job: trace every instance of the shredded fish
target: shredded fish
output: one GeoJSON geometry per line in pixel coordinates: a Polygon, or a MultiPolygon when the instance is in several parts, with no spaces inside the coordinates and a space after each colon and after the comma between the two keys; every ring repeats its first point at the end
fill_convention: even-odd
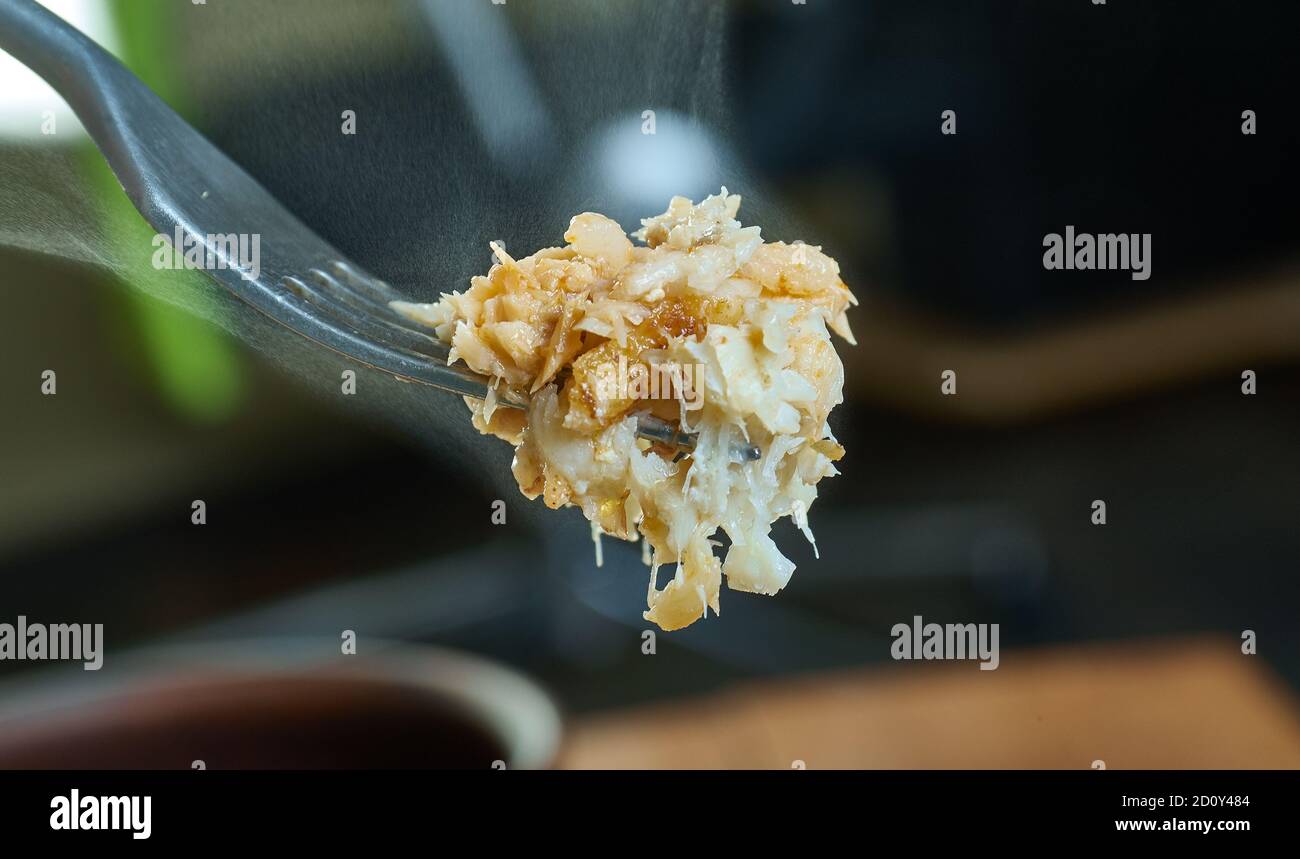
{"type": "Polygon", "coordinates": [[[829,332],[853,343],[846,310],[856,302],[833,260],[814,245],[763,241],[759,228],[736,221],[741,198],[723,190],[697,204],[675,196],[664,213],[644,220],[632,240],[615,221],[590,211],[572,218],[564,244],[515,260],[496,241],[490,245],[496,263],[464,292],[447,293],[435,304],[393,303],[401,312],[432,327],[458,361],[493,379],[494,390],[487,403],[466,398],[475,427],[515,445],[514,474],[522,492],[555,508],[574,504],[590,521],[599,566],[601,534],[643,542],[643,555],[651,571],[645,618],[668,630],[682,628],[718,609],[721,580],[734,590],[773,595],[783,589],[795,568],[769,536],[773,522],[789,515],[817,551],[807,519],[821,479],[838,473],[834,464],[845,454],[826,424],[831,410],[842,401],[843,369],[829,332]],[[636,437],[637,415],[648,412],[697,434],[694,451],[685,455],[636,437]],[[756,445],[763,454],[757,462],[732,462],[731,449],[738,442],[756,445]],[[673,579],[659,589],[655,573],[666,562],[677,563],[673,579]],[[513,402],[529,402],[527,410],[498,407],[496,387],[513,402]],[[731,544],[720,560],[712,537],[721,528],[731,544]]]}

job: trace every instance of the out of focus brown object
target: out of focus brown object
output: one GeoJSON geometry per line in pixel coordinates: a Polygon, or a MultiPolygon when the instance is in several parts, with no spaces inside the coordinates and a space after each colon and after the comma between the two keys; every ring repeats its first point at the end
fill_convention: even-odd
{"type": "Polygon", "coordinates": [[[850,317],[859,345],[854,349],[840,349],[846,366],[846,394],[898,410],[956,422],[997,425],[1042,419],[1217,376],[1232,388],[1241,383],[1241,371],[1300,361],[1300,269],[1292,265],[1248,276],[1217,280],[1188,296],[1120,307],[1083,319],[1012,334],[989,333],[958,326],[868,294],[850,317]],[[940,373],[951,369],[957,374],[957,396],[940,396],[940,373]]]}
{"type": "Polygon", "coordinates": [[[576,723],[560,762],[566,768],[792,768],[800,761],[808,768],[1023,768],[1088,769],[1101,760],[1107,769],[1164,768],[1300,768],[1300,707],[1291,692],[1254,656],[1241,655],[1238,643],[1226,638],[1175,642],[1115,644],[1036,652],[1004,652],[999,669],[981,672],[974,663],[902,663],[887,668],[747,686],[699,700],[650,707],[576,723]]]}

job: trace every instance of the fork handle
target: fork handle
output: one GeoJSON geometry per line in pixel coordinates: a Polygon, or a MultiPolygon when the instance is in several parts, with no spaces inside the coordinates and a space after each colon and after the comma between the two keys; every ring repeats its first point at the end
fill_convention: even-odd
{"type": "Polygon", "coordinates": [[[0,48],[39,75],[65,99],[113,168],[124,188],[138,208],[144,201],[146,181],[134,168],[133,135],[125,134],[129,115],[147,105],[150,110],[171,110],[158,96],[111,54],[91,39],[35,0],[0,0],[0,48]]]}
{"type": "Polygon", "coordinates": [[[99,46],[35,0],[9,0],[0,6],[0,46],[20,61],[48,79],[58,71],[53,58],[99,46]]]}
{"type": "Polygon", "coordinates": [[[0,5],[0,47],[43,78],[67,100],[79,117],[104,99],[105,83],[119,81],[122,73],[130,74],[117,59],[88,37],[35,0],[4,0],[0,5]]]}

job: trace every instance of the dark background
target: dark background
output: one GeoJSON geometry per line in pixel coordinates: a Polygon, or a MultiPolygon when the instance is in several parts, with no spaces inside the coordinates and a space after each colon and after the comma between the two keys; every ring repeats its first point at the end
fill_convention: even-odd
{"type": "Polygon", "coordinates": [[[393,415],[365,373],[356,399],[340,398],[332,383],[305,384],[273,354],[228,340],[240,392],[216,415],[178,409],[157,384],[124,291],[94,267],[3,249],[3,382],[0,466],[6,525],[0,537],[0,615],[103,621],[113,646],[224,633],[362,633],[450,644],[494,656],[540,677],[571,712],[711,689],[736,678],[886,661],[891,625],[914,616],[1002,623],[1002,647],[1255,629],[1262,659],[1300,685],[1297,486],[1300,481],[1300,329],[1259,307],[1300,308],[1296,269],[1295,6],[1263,3],[969,2],[658,4],[509,4],[503,8],[551,121],[549,136],[513,137],[505,157],[487,158],[453,66],[412,3],[215,3],[203,20],[184,2],[160,20],[173,36],[159,45],[180,111],[312,226],[365,266],[426,301],[487,267],[486,241],[504,236],[516,252],[558,242],[569,214],[588,208],[617,215],[628,229],[666,203],[637,207],[608,187],[582,154],[602,123],[655,108],[668,132],[674,115],[694,117],[728,152],[695,197],[724,183],[747,198],[740,215],[773,239],[802,237],[825,246],[865,305],[852,316],[860,349],[838,344],[847,368],[846,402],[831,420],[849,455],[812,512],[820,561],[786,522],[776,534],[800,569],[777,599],[724,592],[721,617],[660,638],[657,659],[640,655],[645,576],[633,547],[606,545],[606,568],[597,570],[577,511],[546,512],[503,486],[509,450],[483,438],[494,475],[467,464],[439,424],[393,415]],[[1042,270],[1042,237],[1069,224],[1084,232],[1151,232],[1153,276],[1042,270]],[[1189,335],[1162,319],[1200,301],[1210,308],[1189,335]],[[963,380],[958,406],[939,397],[938,371],[952,366],[963,380]],[[953,343],[974,344],[984,370],[946,363],[953,343]],[[57,403],[37,394],[39,367],[60,367],[57,403]],[[357,138],[337,134],[339,105],[358,110],[357,138]],[[1128,324],[1136,332],[1121,355],[1103,332],[1128,324]],[[982,392],[1006,388],[1015,406],[983,409],[982,392]],[[191,498],[208,501],[208,525],[189,525],[191,498]],[[1090,525],[1091,501],[1107,500],[1109,524],[1090,525]],[[490,524],[493,499],[507,501],[509,525],[490,524]],[[1241,135],[1241,110],[1257,111],[1258,135],[1241,135]],[[1241,395],[1242,370],[1259,373],[1258,395],[1241,395]],[[945,109],[958,112],[958,135],[938,133],[945,109]],[[1068,360],[1041,359],[1065,340],[1075,344],[1068,360]],[[1251,303],[1257,289],[1274,289],[1275,304],[1251,303]],[[1039,361],[1074,371],[1035,376],[1039,361]],[[1164,368],[1141,376],[1150,355],[1164,368]]]}

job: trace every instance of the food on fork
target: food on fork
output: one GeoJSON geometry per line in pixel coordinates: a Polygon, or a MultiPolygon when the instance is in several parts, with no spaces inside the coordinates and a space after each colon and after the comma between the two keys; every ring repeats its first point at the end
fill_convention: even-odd
{"type": "Polygon", "coordinates": [[[599,534],[644,541],[643,554],[651,568],[646,618],[667,631],[684,627],[718,609],[721,578],[734,590],[772,595],[783,589],[796,566],[779,551],[770,534],[773,522],[789,515],[811,543],[808,515],[822,477],[838,474],[834,464],[845,453],[827,426],[828,413],[842,401],[843,368],[827,329],[854,343],[845,312],[856,300],[840,278],[838,264],[815,246],[762,241],[759,228],[736,221],[740,198],[723,190],[698,204],[676,196],[663,214],[643,220],[634,244],[616,221],[588,211],[572,218],[562,247],[546,248],[517,261],[492,242],[496,263],[466,291],[446,294],[433,304],[393,303],[400,312],[431,326],[450,347],[449,362],[459,361],[494,381],[487,400],[466,399],[475,427],[516,447],[513,472],[523,493],[552,507],[577,505],[591,522],[599,562],[599,534]],[[694,449],[685,452],[636,437],[638,413],[651,413],[695,434],[694,449]],[[738,461],[732,450],[747,443],[762,451],[758,461],[738,461]],[[720,528],[730,541],[721,560],[713,537],[720,528]],[[675,563],[672,579],[658,588],[658,568],[675,563]],[[502,407],[501,402],[528,403],[526,409],[502,407]]]}

